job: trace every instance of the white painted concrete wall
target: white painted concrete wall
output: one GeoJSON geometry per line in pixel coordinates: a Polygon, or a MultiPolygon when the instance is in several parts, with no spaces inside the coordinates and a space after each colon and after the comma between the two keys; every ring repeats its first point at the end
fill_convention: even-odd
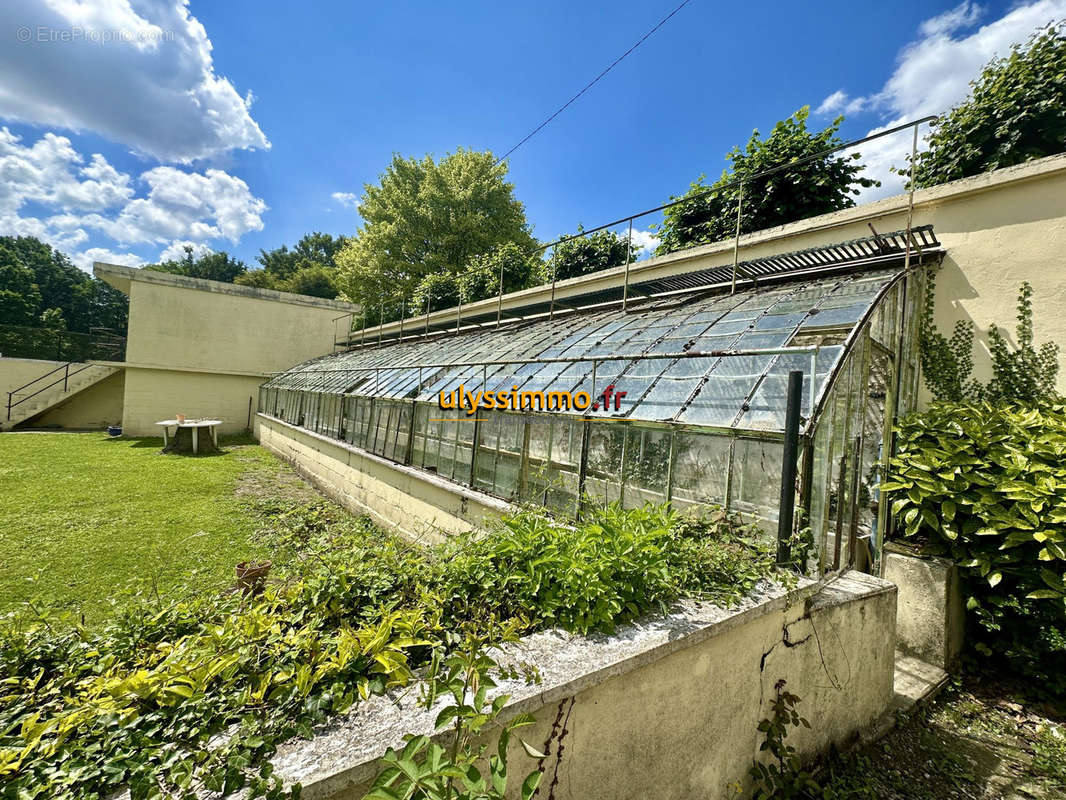
{"type": "MultiPolygon", "coordinates": [[[[768,715],[776,681],[786,679],[786,688],[801,698],[799,709],[812,728],[795,730],[788,739],[805,758],[824,752],[831,746],[844,747],[875,728],[888,712],[892,699],[896,591],[893,585],[868,575],[850,573],[817,592],[811,584],[786,592],[779,587],[730,611],[699,603],[684,603],[666,619],[647,619],[619,630],[614,636],[585,638],[554,631],[530,636],[507,650],[508,660],[531,662],[541,670],[542,683],[504,682],[499,691],[512,695],[504,714],[532,713],[538,722],[521,730],[522,737],[540,749],[557,723],[567,731],[560,760],[558,738],[549,748],[543,797],[558,768],[558,797],[585,800],[712,800],[747,796],[752,788],[748,772],[763,740],[756,725],[768,715]]],[[[401,699],[371,698],[312,741],[294,741],[281,748],[274,762],[281,777],[302,783],[304,800],[355,800],[361,797],[380,768],[378,760],[388,746],[401,746],[403,733],[430,734],[438,707],[428,711],[415,707],[416,692],[410,690],[401,699]]],[[[512,795],[535,764],[514,740],[509,755],[512,795]]]]}
{"type": "Polygon", "coordinates": [[[257,414],[256,435],[262,445],[291,464],[322,491],[353,512],[368,515],[377,522],[413,540],[437,542],[445,535],[483,526],[488,518],[510,509],[508,502],[468,489],[424,471],[397,464],[347,444],[294,426],[266,414],[257,414]]]}

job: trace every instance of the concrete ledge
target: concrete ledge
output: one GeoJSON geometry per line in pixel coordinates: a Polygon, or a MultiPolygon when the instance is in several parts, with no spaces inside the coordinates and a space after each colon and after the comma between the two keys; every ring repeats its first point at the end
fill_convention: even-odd
{"type": "MultiPolygon", "coordinates": [[[[740,260],[811,245],[807,239],[814,234],[896,217],[893,225],[902,220],[909,204],[909,194],[899,194],[826,214],[742,235],[739,240],[740,260]],[[789,240],[799,240],[803,242],[794,244],[789,240]]],[[[1066,171],[1066,154],[1060,154],[915,191],[914,202],[916,215],[915,224],[928,222],[929,212],[942,205],[1006,187],[1034,181],[1053,180],[1066,171]]],[[[633,283],[730,263],[734,239],[727,239],[635,262],[629,266],[629,281],[633,283]]],[[[557,282],[554,292],[556,301],[563,301],[568,297],[621,285],[627,269],[620,267],[557,282]]],[[[548,301],[552,295],[552,285],[546,284],[503,295],[501,309],[505,312],[548,301]]],[[[463,305],[464,317],[495,312],[499,299],[494,297],[463,305]]],[[[430,325],[455,320],[455,307],[431,313],[428,318],[430,325]]],[[[395,335],[401,326],[398,321],[380,326],[383,336],[395,335]]],[[[423,315],[403,320],[405,329],[425,323],[427,318],[423,315]]],[[[377,337],[379,327],[366,328],[367,337],[377,337]]]]}
{"type": "Polygon", "coordinates": [[[448,534],[481,527],[491,518],[515,510],[510,503],[422,470],[393,462],[350,444],[299,427],[267,414],[257,413],[255,434],[262,445],[293,465],[298,472],[339,503],[356,513],[367,514],[376,521],[414,541],[438,541],[448,534]]]}
{"type": "Polygon", "coordinates": [[[962,651],[965,632],[965,613],[958,569],[950,560],[931,557],[920,557],[890,543],[886,548],[884,563],[884,578],[899,587],[899,602],[897,614],[898,647],[901,652],[941,669],[950,669],[962,651]]]}
{"type": "MultiPolygon", "coordinates": [[[[555,629],[535,634],[495,652],[500,663],[536,665],[543,681],[537,685],[505,680],[496,692],[511,695],[502,717],[530,712],[538,722],[522,731],[523,738],[539,747],[561,728],[566,739],[562,757],[554,744],[545,765],[549,773],[556,770],[568,796],[586,799],[737,797],[733,782],[749,787],[747,772],[762,740],[756,728],[780,678],[803,699],[800,712],[812,722],[812,730],[797,730],[789,739],[807,757],[834,745],[843,746],[874,726],[889,708],[892,698],[895,587],[869,575],[849,574],[835,579],[831,588],[804,580],[792,590],[767,582],[731,609],[695,601],[680,602],[667,617],[646,618],[622,627],[614,635],[575,636],[555,629]]],[[[416,687],[361,703],[309,741],[292,741],[282,746],[273,761],[279,775],[289,782],[301,782],[306,800],[336,800],[360,798],[379,769],[378,761],[388,746],[401,746],[404,733],[432,734],[434,718],[446,701],[427,711],[416,704],[416,687]]],[[[536,766],[515,741],[511,755],[511,775],[524,775],[536,766]]]]}
{"type": "Polygon", "coordinates": [[[193,289],[231,295],[270,300],[290,304],[333,309],[349,312],[358,312],[361,307],[346,302],[234,284],[100,262],[94,262],[93,274],[128,295],[131,281],[136,281],[161,285],[193,289]]]}

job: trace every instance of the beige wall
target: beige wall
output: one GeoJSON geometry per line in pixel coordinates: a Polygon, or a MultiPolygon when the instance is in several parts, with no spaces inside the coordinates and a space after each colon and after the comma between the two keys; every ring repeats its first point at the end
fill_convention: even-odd
{"type": "MultiPolygon", "coordinates": [[[[3,414],[6,415],[6,405],[9,392],[28,383],[61,366],[67,362],[14,358],[0,358],[0,402],[3,406],[3,414]]],[[[51,381],[42,381],[42,386],[51,381]]]]}
{"type": "MultiPolygon", "coordinates": [[[[538,666],[543,681],[533,688],[511,680],[501,689],[512,696],[503,714],[532,713],[536,723],[519,731],[509,752],[509,796],[517,797],[522,778],[537,765],[522,750],[518,735],[540,749],[555,729],[567,731],[561,760],[554,744],[545,763],[544,795],[558,768],[557,797],[585,800],[712,800],[750,796],[751,780],[747,773],[763,739],[756,726],[767,716],[778,679],[801,700],[798,709],[812,727],[790,729],[788,740],[806,759],[875,732],[884,722],[893,699],[895,587],[872,576],[850,573],[812,596],[811,586],[740,611],[724,612],[710,625],[689,617],[675,628],[651,618],[621,629],[617,636],[585,639],[554,631],[527,637],[508,649],[515,659],[538,666]]],[[[358,800],[381,767],[376,759],[404,733],[431,734],[438,707],[424,712],[413,708],[417,691],[396,700],[368,701],[318,739],[283,746],[274,761],[282,778],[302,781],[304,800],[358,800]]]]}
{"type": "MultiPolygon", "coordinates": [[[[223,419],[222,433],[240,432],[249,426],[249,397],[255,412],[259,385],[277,371],[333,351],[335,320],[356,308],[346,303],[98,263],[94,273],[131,297],[127,338],[123,426],[125,435],[148,436],[160,433],[154,422],[182,413],[190,417],[209,417],[223,419]]],[[[347,319],[335,323],[343,327],[347,319]]]]}
{"type": "Polygon", "coordinates": [[[270,416],[259,414],[256,421],[256,435],[262,445],[287,461],[325,493],[355,513],[363,514],[413,540],[438,541],[443,535],[482,526],[487,518],[509,509],[509,503],[462,487],[423,471],[393,463],[346,444],[293,426],[270,416]]]}
{"type": "Polygon", "coordinates": [[[249,402],[251,397],[253,417],[258,399],[258,388],[264,378],[210,373],[187,372],[127,367],[125,380],[123,420],[123,434],[129,436],[162,436],[161,429],[154,423],[171,418],[180,413],[190,418],[215,418],[224,420],[219,432],[234,433],[246,430],[248,426],[249,402]]]}
{"type": "Polygon", "coordinates": [[[123,403],[125,374],[120,370],[72,396],[37,417],[27,421],[26,427],[56,427],[71,430],[99,430],[111,425],[121,424],[123,417],[123,403]]]}
{"type": "Polygon", "coordinates": [[[269,374],[333,350],[334,318],[344,313],[335,307],[319,307],[227,292],[134,280],[130,284],[130,310],[126,359],[129,364],[225,373],[269,374]]]}

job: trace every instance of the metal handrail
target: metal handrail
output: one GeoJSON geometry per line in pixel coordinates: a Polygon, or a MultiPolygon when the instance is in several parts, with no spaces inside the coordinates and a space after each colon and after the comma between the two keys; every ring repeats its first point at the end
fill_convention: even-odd
{"type": "MultiPolygon", "coordinates": [[[[939,116],[929,115],[826,149],[814,154],[747,175],[739,176],[721,186],[709,187],[704,191],[689,197],[683,197],[647,210],[636,213],[578,233],[562,237],[552,242],[537,247],[528,252],[531,257],[558,245],[630,222],[629,246],[632,247],[632,220],[701,199],[730,188],[743,186],[757,180],[797,167],[823,159],[835,153],[852,149],[865,143],[909,129],[913,130],[912,162],[916,151],[918,126],[936,121],[939,116]]],[[[738,274],[736,261],[739,241],[741,235],[739,221],[743,194],[742,190],[738,210],[738,223],[734,243],[734,283],[738,274]]],[[[502,271],[497,303],[498,312],[496,326],[501,324],[503,284],[502,271]]],[[[553,273],[551,283],[551,296],[549,317],[554,317],[556,277],[553,273]]],[[[627,300],[630,268],[628,262],[625,271],[625,283],[622,294],[627,300]]],[[[379,339],[384,328],[397,323],[396,319],[386,323],[381,321],[376,327],[379,339]]],[[[456,307],[456,331],[461,328],[462,304],[456,307]]],[[[367,331],[365,324],[366,314],[362,313],[363,325],[360,331],[360,343],[364,339],[367,331]]],[[[334,349],[344,345],[344,341],[338,341],[334,331],[334,349]]],[[[914,182],[910,181],[909,189],[913,206],[914,182]]],[[[427,301],[426,318],[428,324],[430,309],[427,301]]],[[[351,348],[351,330],[346,345],[351,348]]],[[[438,311],[451,311],[451,309],[441,309],[438,311]]]]}
{"type": "Polygon", "coordinates": [[[64,384],[63,392],[68,391],[69,378],[94,365],[86,363],[79,368],[71,372],[69,367],[80,362],[67,362],[26,384],[8,392],[7,409],[7,421],[10,421],[12,409],[61,382],[64,384]],[[13,401],[14,396],[23,390],[49,377],[60,370],[64,370],[64,376],[16,401],[13,401]]]}

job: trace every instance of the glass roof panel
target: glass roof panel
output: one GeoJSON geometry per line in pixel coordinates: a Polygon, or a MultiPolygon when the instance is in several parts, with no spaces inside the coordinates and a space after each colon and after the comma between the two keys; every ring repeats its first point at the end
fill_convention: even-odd
{"type": "MultiPolygon", "coordinates": [[[[272,387],[401,398],[412,397],[435,404],[440,392],[450,392],[465,383],[467,390],[578,391],[592,392],[592,371],[595,358],[597,393],[611,383],[627,394],[617,414],[631,418],[755,430],[781,430],[783,423],[788,370],[801,369],[809,381],[810,355],[808,351],[762,354],[742,351],[786,349],[795,336],[807,329],[839,328],[841,339],[864,317],[885,287],[900,274],[898,269],[749,287],[732,295],[701,292],[633,303],[625,314],[618,309],[574,312],[532,320],[376,346],[320,357],[273,377],[266,385],[272,387]],[[736,355],[680,358],[640,358],[641,354],[670,356],[690,349],[697,352],[741,351],[736,355]],[[564,363],[536,360],[564,358],[564,363]]],[[[817,355],[816,388],[819,392],[845,351],[841,345],[822,347],[817,355]]],[[[804,391],[804,414],[809,414],[809,391],[804,391]]]]}

